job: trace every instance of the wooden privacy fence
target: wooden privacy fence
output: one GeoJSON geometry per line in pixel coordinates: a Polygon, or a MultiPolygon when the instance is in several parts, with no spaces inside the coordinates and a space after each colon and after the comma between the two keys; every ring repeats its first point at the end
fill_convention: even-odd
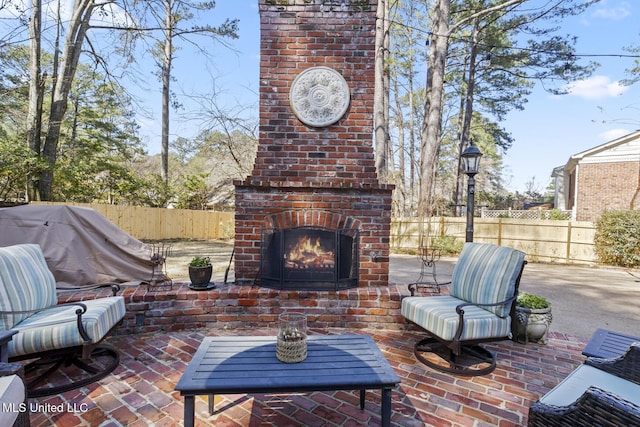
{"type": "Polygon", "coordinates": [[[130,235],[141,240],[192,239],[228,239],[233,237],[234,231],[234,212],[226,212],[189,210],[101,204],[59,203],[37,202],[41,204],[65,204],[93,208],[130,235]]]}
{"type": "MultiPolygon", "coordinates": [[[[512,247],[526,252],[528,261],[584,264],[597,262],[593,249],[593,240],[596,226],[592,223],[562,220],[531,220],[511,218],[474,218],[474,241],[512,247]]],[[[129,234],[141,240],[188,239],[228,239],[234,237],[234,212],[201,211],[98,204],[73,204],[93,208],[129,234]]],[[[434,217],[432,218],[394,218],[392,222],[390,243],[392,251],[413,251],[422,245],[429,245],[434,236],[450,236],[461,242],[465,240],[466,219],[457,217],[434,217]]]]}
{"type": "MultiPolygon", "coordinates": [[[[596,228],[594,223],[562,220],[532,220],[508,218],[474,218],[474,242],[489,243],[516,248],[526,253],[528,261],[584,264],[597,262],[593,248],[593,244],[596,228]]],[[[450,236],[461,242],[465,241],[466,219],[457,217],[434,217],[429,219],[411,218],[397,218],[392,222],[391,241],[392,250],[415,248],[422,245],[430,246],[433,237],[450,236]]]]}

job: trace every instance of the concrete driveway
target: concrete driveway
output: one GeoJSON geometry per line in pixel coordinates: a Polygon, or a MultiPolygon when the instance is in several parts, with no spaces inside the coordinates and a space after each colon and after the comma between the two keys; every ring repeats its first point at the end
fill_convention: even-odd
{"type": "MultiPolygon", "coordinates": [[[[596,328],[605,328],[640,337],[640,270],[628,269],[550,264],[528,263],[525,268],[520,285],[520,290],[545,296],[552,304],[553,319],[550,330],[586,339],[590,338],[596,328]]],[[[415,255],[406,255],[392,254],[390,258],[390,281],[394,283],[409,283],[417,279],[420,272],[420,262],[415,255]]],[[[438,281],[443,282],[450,280],[452,271],[457,259],[447,257],[440,260],[436,265],[438,281]]]]}

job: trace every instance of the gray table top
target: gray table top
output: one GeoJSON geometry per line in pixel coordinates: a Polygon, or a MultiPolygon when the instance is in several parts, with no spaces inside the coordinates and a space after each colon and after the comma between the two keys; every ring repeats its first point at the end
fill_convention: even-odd
{"type": "Polygon", "coordinates": [[[591,357],[606,358],[611,358],[620,356],[625,353],[633,342],[640,342],[640,337],[637,337],[608,330],[599,328],[594,333],[582,352],[583,355],[591,357]]]}
{"type": "Polygon", "coordinates": [[[339,390],[374,389],[392,388],[401,381],[370,336],[354,334],[342,335],[309,335],[307,357],[303,362],[290,364],[281,362],[276,358],[276,337],[255,336],[209,337],[205,338],[176,386],[181,395],[288,392],[339,390]]]}

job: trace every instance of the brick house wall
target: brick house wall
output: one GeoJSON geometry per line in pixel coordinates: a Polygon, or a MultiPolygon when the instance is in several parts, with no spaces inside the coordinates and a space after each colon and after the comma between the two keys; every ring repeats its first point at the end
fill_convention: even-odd
{"type": "MultiPolygon", "coordinates": [[[[580,165],[578,176],[578,186],[576,219],[582,221],[596,221],[605,210],[622,210],[634,208],[634,200],[638,197],[638,180],[640,176],[640,162],[616,162],[614,163],[588,163],[580,165]]],[[[637,208],[637,201],[635,207],[637,208]]]]}
{"type": "Polygon", "coordinates": [[[636,131],[603,144],[573,155],[565,165],[554,169],[556,196],[556,207],[560,209],[568,209],[573,210],[573,217],[579,221],[597,221],[605,210],[617,210],[638,209],[640,205],[640,131],[636,131]]]}
{"type": "Polygon", "coordinates": [[[329,224],[357,224],[359,229],[359,287],[388,285],[388,265],[391,216],[391,202],[393,186],[379,183],[376,170],[373,146],[373,118],[376,0],[353,1],[341,6],[330,7],[303,0],[275,1],[264,0],[259,2],[261,31],[259,146],[252,174],[244,180],[236,181],[235,242],[235,274],[237,283],[251,284],[257,279],[260,266],[260,238],[263,227],[325,226],[329,224]],[[316,128],[308,126],[297,118],[290,105],[289,94],[293,81],[302,71],[319,66],[332,68],[344,78],[350,89],[350,105],[344,116],[335,124],[316,128]],[[287,224],[285,218],[296,218],[287,224]]]}

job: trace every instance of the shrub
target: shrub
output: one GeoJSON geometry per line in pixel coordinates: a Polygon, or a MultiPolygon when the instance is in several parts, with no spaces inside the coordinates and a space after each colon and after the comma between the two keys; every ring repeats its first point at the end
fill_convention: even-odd
{"type": "Polygon", "coordinates": [[[518,295],[517,302],[517,306],[532,309],[540,309],[549,308],[550,306],[549,302],[544,297],[532,294],[526,293],[522,293],[518,295]]]}
{"type": "Polygon", "coordinates": [[[570,213],[561,211],[562,210],[556,209],[551,209],[548,214],[548,219],[551,220],[569,220],[570,218],[570,213]]]}
{"type": "Polygon", "coordinates": [[[453,236],[445,235],[443,236],[433,237],[433,247],[439,248],[443,255],[452,255],[459,254],[461,251],[464,243],[460,241],[453,236]]]}
{"type": "Polygon", "coordinates": [[[612,210],[604,213],[596,222],[596,231],[594,239],[594,251],[599,260],[603,263],[616,266],[627,267],[640,267],[640,211],[636,210],[612,210]]]}

